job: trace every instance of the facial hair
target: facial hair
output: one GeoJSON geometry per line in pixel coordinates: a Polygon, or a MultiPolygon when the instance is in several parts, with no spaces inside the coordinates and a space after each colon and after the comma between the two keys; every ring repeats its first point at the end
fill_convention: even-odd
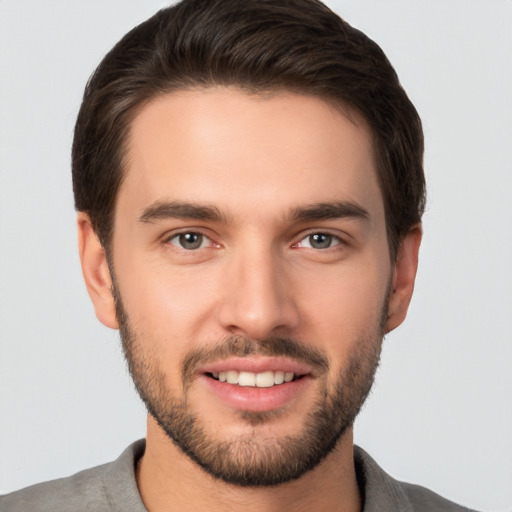
{"type": "MultiPolygon", "coordinates": [[[[326,354],[294,339],[277,337],[257,341],[241,336],[230,337],[215,346],[190,351],[181,362],[183,390],[183,397],[174,396],[168,388],[164,369],[155,355],[144,349],[144,341],[131,325],[114,281],[113,290],[123,347],[129,370],[136,388],[148,411],[175,445],[209,474],[225,482],[238,486],[252,487],[273,486],[297,479],[320,464],[355,420],[372,386],[379,361],[387,311],[387,299],[383,305],[380,317],[371,332],[357,341],[343,368],[339,372],[334,385],[328,385],[329,360],[326,354]],[[317,398],[306,418],[300,434],[267,438],[250,433],[224,439],[207,430],[202,419],[193,412],[187,401],[187,391],[192,383],[196,369],[200,364],[230,357],[242,357],[255,354],[267,356],[285,356],[311,366],[319,385],[317,398]]],[[[271,422],[279,415],[279,411],[259,412],[241,411],[241,420],[253,426],[271,422]]]]}

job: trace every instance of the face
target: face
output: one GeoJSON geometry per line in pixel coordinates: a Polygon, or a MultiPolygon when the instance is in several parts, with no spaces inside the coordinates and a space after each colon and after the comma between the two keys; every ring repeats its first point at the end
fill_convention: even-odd
{"type": "MultiPolygon", "coordinates": [[[[383,334],[389,327],[389,303],[396,281],[387,245],[383,203],[377,180],[370,135],[363,120],[354,112],[344,113],[317,98],[282,93],[265,98],[226,88],[176,92],[150,101],[134,119],[129,141],[126,176],[117,198],[111,263],[119,324],[129,365],[137,387],[152,416],[181,449],[212,475],[237,485],[271,485],[294,479],[321,463],[351,424],[370,388],[378,361],[383,334]]],[[[114,313],[96,305],[99,318],[115,327],[114,313]]]]}

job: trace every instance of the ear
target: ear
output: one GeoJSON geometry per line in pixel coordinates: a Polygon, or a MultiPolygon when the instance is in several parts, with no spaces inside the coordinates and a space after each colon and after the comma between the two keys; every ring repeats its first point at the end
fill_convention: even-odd
{"type": "Polygon", "coordinates": [[[388,316],[385,328],[386,333],[390,332],[401,324],[405,319],[412,296],[418,264],[418,256],[422,235],[422,231],[421,224],[416,225],[403,237],[399,246],[393,273],[392,284],[388,308],[388,316]]]}
{"type": "Polygon", "coordinates": [[[89,217],[86,213],[80,212],[77,218],[78,238],[79,254],[83,275],[88,292],[94,306],[97,318],[106,326],[116,330],[119,326],[116,315],[114,298],[112,291],[112,281],[107,262],[106,253],[97,236],[93,228],[92,223],[89,217]]]}

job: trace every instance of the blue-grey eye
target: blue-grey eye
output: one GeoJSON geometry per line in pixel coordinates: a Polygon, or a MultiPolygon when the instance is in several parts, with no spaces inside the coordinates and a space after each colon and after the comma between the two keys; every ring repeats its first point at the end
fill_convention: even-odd
{"type": "Polygon", "coordinates": [[[320,232],[311,234],[305,237],[300,241],[299,246],[308,248],[317,249],[327,249],[340,244],[340,239],[333,235],[326,233],[322,233],[320,232]]]}
{"type": "Polygon", "coordinates": [[[333,237],[331,235],[322,233],[317,233],[309,236],[309,240],[311,247],[318,249],[323,249],[327,248],[331,246],[333,237]]]}
{"type": "Polygon", "coordinates": [[[170,239],[170,243],[178,247],[188,250],[194,250],[200,248],[204,246],[205,238],[202,234],[194,232],[189,232],[187,233],[183,233],[176,235],[170,239]]]}

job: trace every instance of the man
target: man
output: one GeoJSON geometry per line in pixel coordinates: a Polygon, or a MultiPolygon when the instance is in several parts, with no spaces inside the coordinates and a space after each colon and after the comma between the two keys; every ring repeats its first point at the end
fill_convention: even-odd
{"type": "Polygon", "coordinates": [[[352,425],[371,387],[384,335],[404,321],[414,285],[424,205],[423,142],[420,119],[379,46],[314,0],[275,1],[188,0],[160,12],[125,36],[103,60],[87,87],[76,126],[73,150],[73,184],[78,215],[79,249],[85,281],[100,322],[120,331],[131,374],[149,413],[146,440],[130,446],[116,462],[61,480],[35,486],[1,498],[1,510],[184,510],[249,508],[253,510],[464,510],[429,491],[393,480],[362,450],[353,446],[352,425]]]}

